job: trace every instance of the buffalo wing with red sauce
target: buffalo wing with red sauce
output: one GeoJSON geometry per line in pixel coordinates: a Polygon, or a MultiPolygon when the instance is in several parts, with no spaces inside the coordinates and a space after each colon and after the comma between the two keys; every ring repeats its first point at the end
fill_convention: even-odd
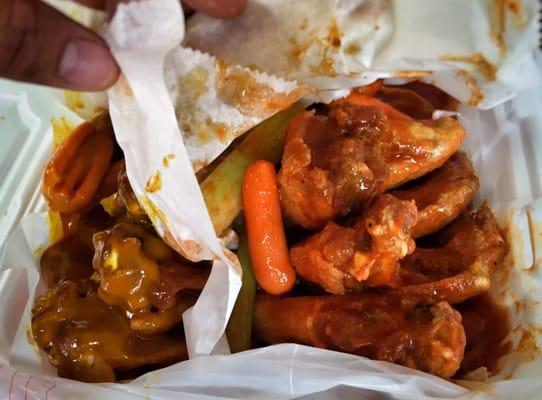
{"type": "Polygon", "coordinates": [[[434,121],[397,120],[389,119],[377,108],[346,103],[340,103],[332,107],[327,116],[319,115],[309,112],[295,118],[291,121],[286,134],[283,159],[278,176],[283,210],[287,218],[306,229],[317,230],[330,221],[366,206],[369,200],[381,193],[422,176],[443,165],[458,149],[464,137],[464,130],[455,119],[447,117],[434,121]]]}
{"type": "Polygon", "coordinates": [[[446,302],[440,302],[430,306],[417,305],[411,302],[404,304],[400,298],[384,294],[365,293],[337,296],[324,296],[283,298],[261,297],[256,303],[254,327],[255,333],[260,339],[268,343],[294,342],[361,355],[375,359],[397,363],[447,378],[453,376],[459,368],[462,360],[466,341],[460,313],[456,311],[446,302]]]}
{"type": "MultiPolygon", "coordinates": [[[[469,215],[468,208],[479,189],[479,180],[470,161],[464,153],[458,152],[466,132],[455,117],[432,119],[436,109],[455,110],[458,103],[441,91],[423,83],[413,83],[399,87],[387,86],[377,82],[327,106],[292,119],[287,129],[283,156],[278,175],[282,206],[286,220],[306,233],[302,240],[292,240],[290,258],[304,287],[315,293],[315,286],[332,295],[284,298],[262,297],[257,300],[254,326],[256,337],[265,343],[295,342],[357,354],[398,363],[449,378],[460,369],[466,345],[466,336],[460,313],[452,308],[489,290],[492,272],[501,264],[506,252],[506,244],[491,212],[485,205],[469,215]]],[[[474,357],[469,349],[469,366],[474,357]]]]}
{"type": "Polygon", "coordinates": [[[350,289],[361,288],[365,285],[374,286],[396,287],[400,284],[399,277],[399,261],[414,250],[415,244],[409,233],[416,223],[417,211],[414,202],[399,200],[390,195],[381,195],[369,206],[366,212],[353,227],[343,227],[331,222],[319,233],[315,234],[303,242],[292,247],[291,252],[292,263],[301,277],[317,284],[330,293],[341,293],[350,289]]]}

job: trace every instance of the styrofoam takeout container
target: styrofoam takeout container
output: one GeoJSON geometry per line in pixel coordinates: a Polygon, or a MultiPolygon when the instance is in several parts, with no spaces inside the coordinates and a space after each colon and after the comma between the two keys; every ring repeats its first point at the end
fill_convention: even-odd
{"type": "Polygon", "coordinates": [[[230,356],[217,356],[186,361],[145,375],[127,384],[87,384],[55,377],[56,371],[46,362],[36,364],[36,359],[43,359],[25,340],[27,327],[17,327],[19,320],[26,318],[30,310],[25,305],[37,282],[36,242],[15,252],[5,246],[8,233],[12,232],[10,241],[22,241],[35,235],[35,229],[48,229],[39,213],[46,208],[39,189],[42,172],[52,148],[51,118],[64,118],[76,125],[81,119],[61,103],[62,96],[56,91],[0,80],[0,208],[0,304],[20,304],[14,308],[0,307],[0,399],[35,399],[93,398],[122,399],[150,398],[154,399],[283,398],[381,398],[382,392],[397,398],[472,398],[496,397],[535,398],[542,393],[542,361],[539,354],[542,343],[536,334],[532,343],[525,343],[523,332],[540,330],[542,294],[542,175],[542,92],[539,88],[519,93],[517,97],[491,110],[483,111],[466,108],[460,109],[468,134],[464,147],[470,154],[481,181],[479,201],[487,200],[507,229],[511,259],[506,274],[512,289],[506,293],[494,292],[506,304],[520,303],[528,306],[514,310],[511,341],[516,352],[511,355],[501,373],[485,383],[461,382],[462,386],[388,363],[371,361],[360,357],[297,345],[277,345],[230,356]]]}
{"type": "Polygon", "coordinates": [[[50,156],[53,146],[53,138],[51,120],[55,119],[59,121],[63,119],[69,124],[75,125],[81,122],[82,118],[73,112],[61,102],[62,91],[0,79],[0,239],[0,246],[4,243],[8,235],[24,216],[32,212],[45,211],[46,205],[39,191],[40,182],[44,167],[50,156]]]}

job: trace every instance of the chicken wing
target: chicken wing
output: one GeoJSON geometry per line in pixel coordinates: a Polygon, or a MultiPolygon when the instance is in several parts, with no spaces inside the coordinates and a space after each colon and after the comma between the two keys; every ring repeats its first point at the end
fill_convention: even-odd
{"type": "Polygon", "coordinates": [[[459,148],[465,136],[465,130],[455,118],[444,117],[437,120],[412,121],[390,120],[388,134],[383,136],[382,140],[386,145],[386,165],[388,169],[388,174],[382,185],[382,191],[387,191],[424,175],[443,165],[459,148]]]}
{"type": "Polygon", "coordinates": [[[291,261],[300,276],[319,285],[330,293],[339,293],[366,285],[394,287],[399,286],[399,260],[414,250],[415,244],[409,234],[416,221],[417,211],[413,202],[399,200],[390,195],[382,195],[377,198],[364,215],[352,228],[343,227],[331,222],[319,233],[313,235],[303,242],[292,247],[291,252],[291,261]]]}
{"type": "Polygon", "coordinates": [[[462,302],[470,298],[483,293],[489,289],[492,272],[505,256],[507,249],[506,243],[490,210],[487,206],[483,205],[477,212],[461,217],[449,226],[442,235],[448,239],[447,243],[439,248],[417,248],[415,252],[401,262],[401,278],[406,285],[397,290],[402,296],[422,298],[432,302],[445,301],[454,304],[462,302]]]}
{"type": "Polygon", "coordinates": [[[382,86],[375,95],[380,100],[392,106],[396,109],[416,119],[430,119],[435,109],[431,103],[414,91],[400,86],[382,86]]]}
{"type": "MultiPolygon", "coordinates": [[[[281,168],[278,175],[282,206],[288,218],[305,228],[314,229],[320,228],[339,214],[346,214],[350,208],[371,197],[377,180],[381,180],[367,163],[365,146],[362,140],[345,135],[335,121],[327,117],[309,112],[293,119],[289,122],[281,168]]],[[[365,119],[366,136],[370,137],[377,133],[378,126],[384,123],[383,117],[376,111],[367,108],[363,110],[365,119]]]]}
{"type": "Polygon", "coordinates": [[[400,200],[414,200],[418,209],[418,220],[411,233],[414,238],[423,236],[437,231],[458,217],[472,201],[479,187],[479,180],[473,169],[470,161],[464,153],[457,153],[440,168],[432,173],[426,180],[410,189],[400,189],[391,193],[400,200]]]}
{"type": "Polygon", "coordinates": [[[318,115],[308,112],[291,120],[287,131],[282,165],[278,175],[282,206],[286,216],[295,223],[309,229],[319,229],[339,215],[344,215],[362,206],[374,196],[421,176],[441,166],[457,151],[464,137],[464,130],[454,118],[442,118],[436,121],[408,121],[390,120],[376,108],[341,102],[332,106],[328,116],[318,115]]]}
{"type": "Polygon", "coordinates": [[[97,382],[114,381],[117,373],[144,366],[164,366],[187,358],[187,351],[183,336],[179,331],[162,334],[143,339],[139,338],[131,328],[129,321],[121,310],[106,304],[101,300],[93,287],[83,281],[76,283],[69,281],[64,281],[37,299],[32,312],[32,334],[38,346],[47,352],[51,364],[57,367],[60,376],[87,382],[97,382]]]}
{"type": "Polygon", "coordinates": [[[261,297],[257,299],[254,317],[254,332],[256,337],[265,342],[272,344],[286,342],[292,342],[341,351],[400,364],[447,378],[451,377],[459,369],[466,343],[465,333],[461,321],[461,315],[445,302],[441,302],[429,307],[410,304],[404,306],[399,298],[383,294],[367,293],[328,296],[280,298],[272,297],[261,297]]]}
{"type": "Polygon", "coordinates": [[[68,236],[48,247],[40,258],[40,265],[41,275],[45,279],[48,289],[54,286],[59,282],[66,279],[75,281],[79,279],[90,278],[93,272],[92,265],[92,261],[94,250],[92,240],[93,234],[105,229],[114,222],[99,206],[82,216],[77,224],[77,229],[68,236]]]}
{"type": "Polygon", "coordinates": [[[418,81],[413,81],[400,86],[401,88],[411,90],[429,102],[435,109],[440,110],[456,111],[459,105],[459,102],[448,94],[436,86],[418,81]]]}
{"type": "Polygon", "coordinates": [[[149,335],[166,331],[181,320],[182,313],[193,304],[194,300],[183,298],[183,290],[200,291],[208,278],[209,268],[202,266],[189,266],[178,257],[162,240],[139,225],[125,223],[121,223],[108,230],[99,233],[94,236],[95,252],[93,262],[94,269],[99,273],[100,279],[99,296],[106,304],[119,307],[131,316],[130,326],[141,334],[149,335]]]}

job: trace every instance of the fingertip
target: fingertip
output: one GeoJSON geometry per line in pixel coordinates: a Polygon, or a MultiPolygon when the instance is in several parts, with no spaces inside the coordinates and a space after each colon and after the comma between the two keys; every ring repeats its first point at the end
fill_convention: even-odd
{"type": "Polygon", "coordinates": [[[109,50],[104,42],[76,38],[67,42],[60,58],[58,68],[58,76],[70,87],[77,90],[90,91],[98,91],[107,89],[115,83],[119,76],[120,70],[109,50]]]}
{"type": "Polygon", "coordinates": [[[5,29],[0,29],[0,76],[10,79],[73,90],[94,91],[104,90],[115,83],[120,73],[119,68],[110,52],[106,42],[98,35],[75,22],[43,2],[31,0],[18,0],[18,8],[10,14],[5,29]]]}

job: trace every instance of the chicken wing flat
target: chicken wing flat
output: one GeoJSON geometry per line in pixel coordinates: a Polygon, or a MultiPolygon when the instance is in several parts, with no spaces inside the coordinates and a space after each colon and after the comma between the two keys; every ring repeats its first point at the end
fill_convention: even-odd
{"type": "Polygon", "coordinates": [[[464,353],[466,342],[465,334],[461,321],[461,315],[444,301],[431,306],[404,305],[399,298],[383,294],[367,293],[352,293],[344,295],[282,298],[270,297],[261,297],[257,299],[254,317],[254,332],[256,337],[267,343],[273,344],[287,342],[292,342],[356,354],[374,359],[388,361],[424,371],[446,378],[453,376],[460,366],[464,353]]]}
{"type": "Polygon", "coordinates": [[[430,119],[435,110],[444,110],[455,111],[459,104],[459,102],[437,87],[417,81],[413,81],[404,85],[396,86],[381,86],[371,95],[392,106],[396,109],[416,119],[430,119]]]}
{"type": "Polygon", "coordinates": [[[302,278],[319,285],[330,293],[339,293],[366,285],[393,287],[399,286],[399,261],[414,250],[415,244],[409,233],[416,223],[417,211],[413,201],[401,201],[390,195],[381,195],[376,199],[363,216],[353,228],[343,227],[331,222],[319,233],[315,234],[300,244],[293,246],[290,253],[292,264],[302,278]]]}
{"type": "Polygon", "coordinates": [[[437,231],[458,217],[472,201],[479,187],[479,180],[470,161],[464,153],[457,153],[440,168],[432,173],[424,182],[409,189],[397,190],[391,193],[400,200],[414,200],[418,209],[418,221],[412,230],[412,238],[420,237],[437,231]]]}
{"type": "Polygon", "coordinates": [[[430,119],[435,109],[431,103],[423,97],[414,91],[400,86],[382,86],[375,95],[380,100],[392,106],[396,109],[416,119],[430,119]]]}
{"type": "Polygon", "coordinates": [[[129,321],[121,310],[106,304],[102,301],[93,287],[82,280],[78,283],[65,281],[37,299],[32,312],[32,332],[37,345],[48,353],[49,361],[57,368],[60,376],[87,382],[99,382],[114,381],[117,373],[143,366],[163,366],[186,359],[187,353],[185,342],[181,332],[171,332],[143,339],[139,338],[131,328],[129,321]]]}
{"type": "Polygon", "coordinates": [[[386,152],[387,156],[386,163],[388,170],[387,176],[382,185],[382,191],[386,191],[427,174],[437,168],[441,167],[459,148],[465,136],[465,130],[456,119],[446,117],[436,120],[412,121],[390,120],[388,134],[381,139],[387,146],[386,152]]]}
{"type": "Polygon", "coordinates": [[[138,333],[148,335],[165,332],[181,320],[182,313],[195,302],[192,297],[183,298],[183,291],[201,291],[208,277],[209,268],[189,266],[187,262],[181,261],[174,251],[167,246],[161,239],[141,226],[127,223],[121,223],[108,230],[99,233],[94,236],[95,251],[93,265],[100,277],[99,297],[107,304],[118,307],[131,315],[130,326],[138,333]]]}
{"type": "Polygon", "coordinates": [[[464,215],[453,223],[441,234],[449,240],[444,246],[437,248],[417,248],[414,253],[402,260],[401,265],[401,278],[406,285],[397,290],[402,296],[422,298],[433,302],[444,301],[454,304],[462,302],[470,298],[483,293],[489,289],[491,274],[505,256],[507,248],[506,244],[493,215],[487,206],[483,205],[479,210],[470,215],[464,215]]]}
{"type": "Polygon", "coordinates": [[[442,118],[436,121],[390,120],[378,108],[341,102],[332,106],[328,116],[318,115],[308,112],[291,120],[287,131],[281,169],[278,175],[282,206],[286,216],[295,223],[308,229],[319,229],[339,215],[345,215],[364,204],[376,195],[424,175],[441,166],[457,151],[464,137],[464,130],[454,118],[442,118]]]}

